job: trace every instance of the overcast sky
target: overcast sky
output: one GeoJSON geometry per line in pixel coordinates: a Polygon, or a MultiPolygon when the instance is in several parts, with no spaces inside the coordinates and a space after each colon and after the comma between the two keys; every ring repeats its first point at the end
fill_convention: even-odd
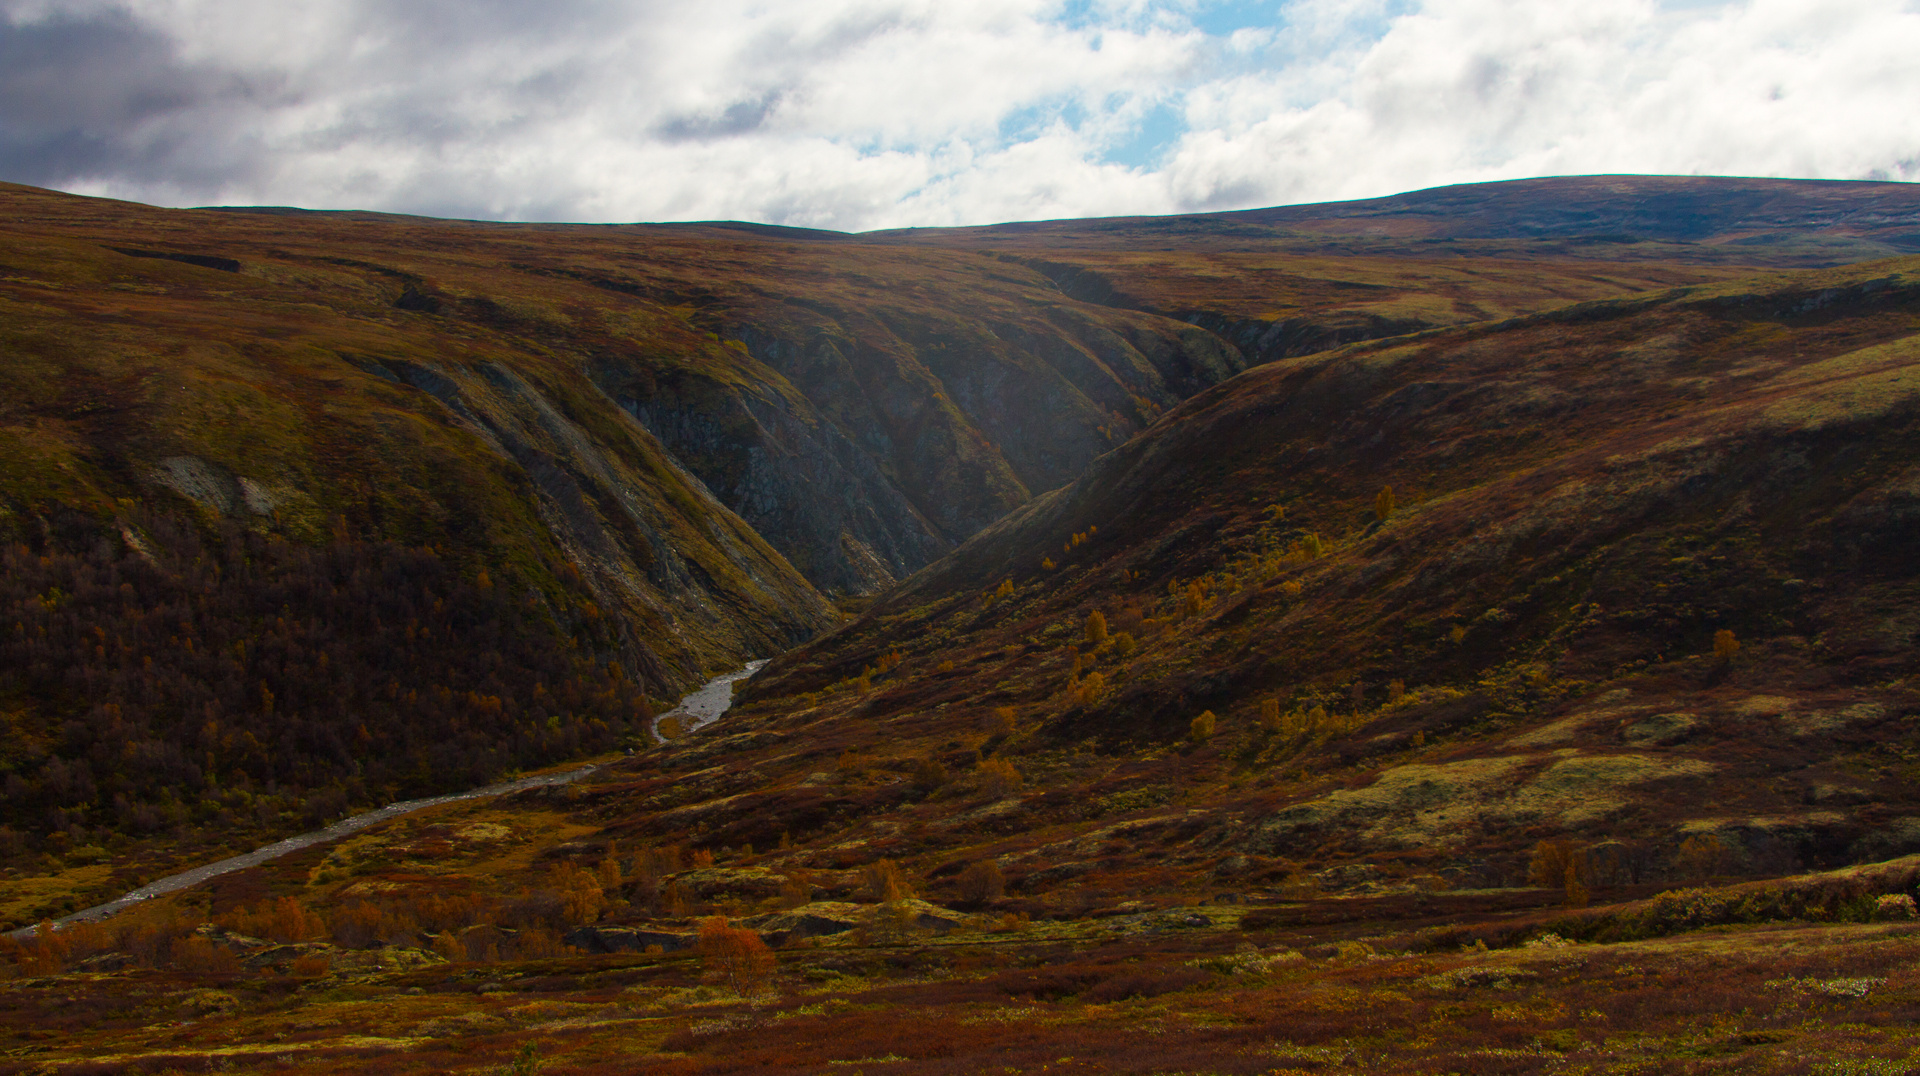
{"type": "Polygon", "coordinates": [[[446,0],[0,0],[0,179],[168,205],[267,204],[374,209],[477,218],[594,221],[738,219],[849,230],[1061,217],[1224,209],[1371,196],[1451,183],[1542,175],[1624,172],[1920,180],[1920,0],[446,0]]]}

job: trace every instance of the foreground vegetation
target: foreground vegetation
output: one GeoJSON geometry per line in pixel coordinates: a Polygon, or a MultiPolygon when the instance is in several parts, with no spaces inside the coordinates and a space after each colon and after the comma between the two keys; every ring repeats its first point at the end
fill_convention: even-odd
{"type": "Polygon", "coordinates": [[[590,808],[527,802],[452,806],[240,875],[112,924],[79,927],[6,946],[10,978],[0,983],[0,1072],[48,1073],[349,1070],[359,1072],[974,1072],[1838,1072],[1904,1070],[1918,1049],[1920,934],[1911,897],[1920,861],[1781,882],[1703,888],[1570,910],[1558,888],[1329,894],[1334,874],[1254,893],[1196,890],[1068,910],[1027,899],[933,887],[953,908],[909,895],[917,880],[894,871],[780,872],[781,853],[710,856],[661,847],[627,854],[594,835],[590,808]],[[639,915],[653,941],[645,950],[593,954],[579,925],[604,938],[639,915]],[[786,937],[772,950],[727,917],[786,937]]]}

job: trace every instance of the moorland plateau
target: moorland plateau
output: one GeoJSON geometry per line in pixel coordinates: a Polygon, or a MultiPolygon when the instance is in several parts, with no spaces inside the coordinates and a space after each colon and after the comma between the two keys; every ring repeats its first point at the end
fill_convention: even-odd
{"type": "Polygon", "coordinates": [[[1920,1062],[1919,745],[1920,190],[1907,184],[1593,176],[1446,188],[1368,201],[1231,213],[843,234],[749,225],[532,226],[280,209],[169,210],[0,185],[0,920],[19,928],[364,807],[587,758],[601,767],[581,783],[431,809],[92,923],[8,941],[0,966],[0,1073],[337,1070],[411,1072],[1901,1072],[1920,1062]],[[706,678],[770,657],[711,728],[652,719],[706,678]]]}

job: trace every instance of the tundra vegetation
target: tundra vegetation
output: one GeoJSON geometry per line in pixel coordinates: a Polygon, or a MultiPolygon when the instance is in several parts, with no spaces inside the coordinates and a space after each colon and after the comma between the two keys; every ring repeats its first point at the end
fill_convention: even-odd
{"type": "Polygon", "coordinates": [[[1920,833],[1913,816],[1920,279],[1904,186],[1675,179],[1500,184],[1319,209],[853,237],[711,226],[580,229],[147,209],[6,187],[0,278],[0,720],[0,918],[26,931],[0,942],[0,1074],[140,1072],[1901,1072],[1920,1054],[1920,833]],[[149,878],[383,801],[588,758],[600,767],[581,783],[435,807],[147,902],[106,922],[35,925],[149,878]],[[649,720],[709,674],[778,653],[719,723],[655,742],[649,720]]]}

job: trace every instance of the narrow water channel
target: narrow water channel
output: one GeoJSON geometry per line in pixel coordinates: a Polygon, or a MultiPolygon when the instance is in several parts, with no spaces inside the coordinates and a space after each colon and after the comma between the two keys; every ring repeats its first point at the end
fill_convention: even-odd
{"type": "Polygon", "coordinates": [[[653,723],[652,732],[658,737],[660,722],[670,717],[679,718],[681,736],[710,725],[731,707],[734,684],[748,678],[768,663],[765,659],[748,663],[742,668],[713,679],[686,697],[674,708],[658,716],[653,723]]]}
{"type": "MultiPolygon", "coordinates": [[[[153,897],[192,887],[220,875],[252,867],[314,845],[335,840],[358,831],[425,808],[458,801],[504,795],[529,789],[568,784],[596,771],[596,766],[586,766],[563,772],[531,776],[458,793],[397,802],[338,821],[322,829],[290,837],[251,852],[210,863],[156,880],[109,902],[56,919],[56,925],[103,920],[153,897]]],[[[681,718],[682,734],[713,724],[731,705],[733,684],[750,676],[767,663],[763,659],[712,679],[659,718],[674,716],[681,718]]],[[[14,938],[32,934],[34,926],[12,931],[14,938]]]]}

